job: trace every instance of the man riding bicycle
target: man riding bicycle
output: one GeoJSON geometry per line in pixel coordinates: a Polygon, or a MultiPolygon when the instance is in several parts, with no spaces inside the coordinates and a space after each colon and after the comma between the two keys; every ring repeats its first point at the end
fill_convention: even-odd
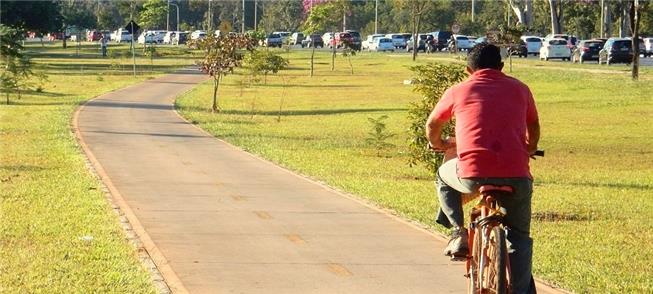
{"type": "Polygon", "coordinates": [[[538,115],[532,94],[525,84],[502,73],[503,64],[499,48],[491,44],[481,43],[472,48],[468,54],[466,71],[471,75],[467,80],[451,87],[446,91],[429,116],[426,127],[430,148],[443,151],[455,149],[457,158],[446,161],[439,169],[437,174],[440,208],[437,222],[452,230],[452,235],[444,254],[453,257],[466,257],[469,253],[467,232],[465,228],[461,193],[471,193],[484,184],[511,186],[515,192],[500,201],[508,212],[504,222],[507,228],[507,238],[509,245],[512,289],[514,293],[535,293],[532,277],[532,241],[530,234],[532,179],[529,169],[529,156],[536,152],[540,134],[538,115]],[[442,139],[442,130],[446,123],[455,116],[455,138],[442,139]]]}

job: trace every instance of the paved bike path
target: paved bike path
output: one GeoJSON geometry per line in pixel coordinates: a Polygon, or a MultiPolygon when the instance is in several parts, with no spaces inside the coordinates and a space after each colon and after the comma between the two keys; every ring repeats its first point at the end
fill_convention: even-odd
{"type": "Polygon", "coordinates": [[[172,106],[175,97],[207,78],[194,71],[188,70],[149,81],[104,95],[87,103],[78,113],[76,120],[78,135],[105,182],[120,199],[119,203],[127,213],[159,267],[175,292],[206,293],[462,293],[466,290],[463,263],[453,263],[441,255],[445,242],[437,237],[375,209],[248,154],[212,137],[178,117],[172,106]]]}

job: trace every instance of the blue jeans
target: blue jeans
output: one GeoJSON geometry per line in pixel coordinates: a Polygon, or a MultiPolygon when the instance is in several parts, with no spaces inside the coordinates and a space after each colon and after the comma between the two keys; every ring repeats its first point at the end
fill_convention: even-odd
{"type": "Polygon", "coordinates": [[[439,193],[440,209],[436,221],[446,227],[464,227],[464,214],[462,204],[461,192],[450,186],[462,187],[462,190],[473,191],[482,185],[486,184],[511,186],[514,190],[513,194],[498,199],[507,212],[504,222],[507,228],[506,235],[508,242],[512,279],[513,293],[517,294],[526,293],[536,293],[532,273],[532,250],[533,242],[530,236],[532,182],[531,178],[457,178],[459,182],[449,185],[442,178],[451,179],[451,175],[440,175],[440,173],[452,172],[448,170],[439,170],[436,183],[439,193]]]}

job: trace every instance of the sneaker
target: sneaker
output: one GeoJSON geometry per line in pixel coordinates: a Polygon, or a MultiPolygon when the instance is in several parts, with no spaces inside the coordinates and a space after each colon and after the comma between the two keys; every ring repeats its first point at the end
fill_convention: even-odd
{"type": "Polygon", "coordinates": [[[469,252],[468,245],[468,231],[464,228],[454,228],[451,234],[451,238],[444,252],[445,256],[451,256],[452,259],[459,258],[466,258],[469,252]]]}

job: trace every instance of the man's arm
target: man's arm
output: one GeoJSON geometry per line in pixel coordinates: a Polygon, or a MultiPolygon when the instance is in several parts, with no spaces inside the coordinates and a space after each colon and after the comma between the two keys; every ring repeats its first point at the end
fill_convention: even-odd
{"type": "Polygon", "coordinates": [[[438,150],[446,150],[450,148],[454,148],[456,146],[454,140],[442,140],[442,131],[444,127],[448,120],[441,120],[436,118],[433,111],[429,116],[426,123],[426,136],[429,142],[429,146],[433,149],[438,150]]]}
{"type": "Polygon", "coordinates": [[[540,138],[540,129],[539,120],[536,120],[532,122],[527,124],[527,150],[529,154],[529,155],[533,155],[537,150],[538,143],[540,138]]]}

